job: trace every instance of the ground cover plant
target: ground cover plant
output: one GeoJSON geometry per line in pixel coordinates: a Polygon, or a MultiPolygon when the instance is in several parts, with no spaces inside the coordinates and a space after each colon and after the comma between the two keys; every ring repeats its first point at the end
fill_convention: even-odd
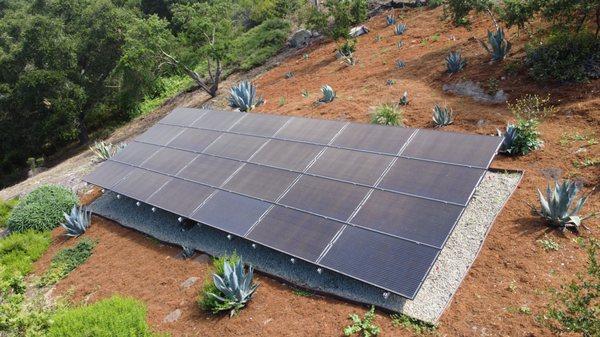
{"type": "Polygon", "coordinates": [[[0,229],[5,227],[13,208],[18,204],[19,200],[19,198],[13,198],[8,200],[4,200],[0,199],[0,229]]]}
{"type": "Polygon", "coordinates": [[[366,312],[362,319],[356,314],[350,314],[349,318],[352,322],[352,324],[345,327],[343,331],[345,336],[351,336],[355,334],[359,334],[365,337],[378,336],[381,331],[380,327],[373,323],[375,316],[375,308],[373,305],[370,310],[366,312]]]}
{"type": "Polygon", "coordinates": [[[96,242],[88,238],[84,238],[72,247],[62,249],[52,258],[51,265],[41,278],[38,285],[41,286],[45,286],[54,284],[68,275],[72,271],[82,264],[86,262],[91,255],[96,243],[96,242]]]}
{"type": "Polygon", "coordinates": [[[78,199],[72,191],[64,187],[56,185],[45,185],[36,189],[23,198],[13,210],[8,220],[7,225],[10,230],[18,232],[30,229],[38,231],[42,231],[51,230],[56,227],[64,220],[63,213],[68,212],[78,203],[78,199]]]}
{"type": "Polygon", "coordinates": [[[393,327],[403,327],[411,331],[416,334],[431,334],[435,332],[437,328],[435,325],[418,320],[402,314],[391,314],[392,323],[393,327]]]}
{"type": "Polygon", "coordinates": [[[37,232],[30,230],[18,233],[13,233],[4,238],[0,239],[0,292],[6,291],[16,280],[20,279],[29,273],[32,269],[33,262],[40,258],[50,245],[51,239],[49,232],[37,232]]]}

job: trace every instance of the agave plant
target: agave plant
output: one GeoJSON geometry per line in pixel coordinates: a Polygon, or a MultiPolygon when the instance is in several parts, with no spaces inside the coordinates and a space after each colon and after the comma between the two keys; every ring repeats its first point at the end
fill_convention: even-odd
{"type": "Polygon", "coordinates": [[[319,98],[319,102],[328,103],[333,101],[336,96],[336,94],[332,87],[328,85],[324,85],[321,89],[323,96],[320,100],[319,98]]]}
{"type": "Polygon", "coordinates": [[[232,317],[235,313],[245,306],[259,285],[253,283],[253,267],[249,266],[247,274],[244,271],[244,266],[241,259],[234,263],[224,262],[223,268],[223,277],[213,273],[213,280],[214,284],[221,294],[216,294],[210,292],[206,294],[217,301],[218,305],[212,309],[214,313],[229,310],[232,317]]]}
{"type": "Polygon", "coordinates": [[[518,134],[518,130],[514,124],[508,123],[505,131],[503,132],[497,128],[497,133],[499,137],[504,137],[501,145],[499,151],[503,153],[511,154],[514,148],[517,141],[518,134]]]}
{"type": "Polygon", "coordinates": [[[447,68],[447,72],[453,74],[458,72],[463,69],[466,65],[467,63],[465,59],[463,59],[460,52],[451,52],[445,59],[447,68]]]}
{"type": "Polygon", "coordinates": [[[400,69],[405,67],[406,65],[406,63],[405,62],[401,60],[398,60],[395,62],[396,68],[400,69]]]}
{"type": "Polygon", "coordinates": [[[73,206],[70,213],[71,214],[63,213],[66,222],[60,225],[67,231],[66,236],[77,237],[85,233],[91,222],[91,212],[82,206],[73,206]]]}
{"type": "Polygon", "coordinates": [[[396,19],[391,15],[388,15],[387,14],[386,19],[387,26],[394,25],[396,23],[396,19]]]}
{"type": "Polygon", "coordinates": [[[446,106],[445,107],[441,107],[441,106],[437,104],[434,106],[433,113],[433,121],[436,127],[441,127],[449,125],[453,123],[453,113],[452,109],[446,106]]]}
{"type": "Polygon", "coordinates": [[[594,215],[592,214],[582,217],[577,215],[587,200],[587,196],[577,198],[580,188],[577,183],[567,180],[560,183],[556,180],[552,188],[549,183],[546,190],[546,198],[538,188],[538,194],[541,207],[538,211],[534,207],[534,211],[547,220],[550,226],[558,228],[563,231],[567,229],[578,231],[582,221],[594,215]]]}
{"type": "Polygon", "coordinates": [[[397,35],[403,35],[405,32],[407,28],[405,24],[398,24],[394,26],[394,33],[397,35]]]}
{"type": "Polygon", "coordinates": [[[99,141],[101,142],[95,142],[93,146],[90,146],[90,149],[98,159],[102,161],[109,159],[126,146],[122,143],[115,145],[109,142],[99,141]]]}
{"type": "Polygon", "coordinates": [[[511,47],[511,43],[505,39],[505,34],[502,28],[498,27],[495,32],[488,31],[488,40],[489,46],[480,40],[480,42],[485,49],[491,54],[493,61],[500,61],[504,60],[510,51],[511,47]]]}
{"type": "Polygon", "coordinates": [[[251,83],[247,81],[243,81],[236,86],[231,89],[230,94],[229,102],[230,106],[234,108],[238,108],[240,111],[247,112],[264,103],[264,99],[256,96],[256,87],[251,83]]]}
{"type": "Polygon", "coordinates": [[[409,104],[408,94],[406,90],[403,94],[404,95],[400,98],[399,105],[405,106],[409,104]]]}

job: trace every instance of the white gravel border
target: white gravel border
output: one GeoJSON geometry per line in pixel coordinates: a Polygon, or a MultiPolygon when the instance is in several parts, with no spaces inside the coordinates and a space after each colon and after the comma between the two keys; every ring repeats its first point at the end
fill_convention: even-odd
{"type": "Polygon", "coordinates": [[[448,305],[478,254],[494,220],[520,181],[522,173],[490,172],[485,174],[472,199],[469,203],[414,300],[409,300],[393,294],[386,298],[382,297],[382,290],[336,273],[325,270],[320,274],[316,272],[314,265],[301,261],[290,263],[289,256],[262,246],[252,247],[250,242],[244,239],[235,237],[230,241],[224,232],[202,225],[185,226],[177,222],[177,215],[159,210],[153,213],[148,205],[136,206],[134,200],[126,198],[117,199],[113,193],[107,193],[95,201],[90,207],[96,213],[154,237],[162,241],[192,248],[216,256],[235,251],[242,256],[245,262],[253,264],[257,270],[288,281],[295,285],[360,303],[369,304],[404,314],[429,323],[436,323],[448,305]]]}

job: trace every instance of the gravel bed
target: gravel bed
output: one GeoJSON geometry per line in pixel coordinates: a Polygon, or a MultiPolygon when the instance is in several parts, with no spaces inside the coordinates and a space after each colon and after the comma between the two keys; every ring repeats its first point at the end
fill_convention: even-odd
{"type": "Polygon", "coordinates": [[[384,299],[380,289],[324,269],[321,274],[317,273],[315,265],[299,260],[291,264],[289,256],[259,245],[254,249],[249,241],[234,236],[229,240],[225,232],[203,225],[179,223],[176,215],[160,210],[152,213],[148,205],[136,206],[136,201],[128,198],[117,199],[114,193],[108,192],[90,205],[93,212],[166,242],[191,248],[217,256],[235,251],[242,256],[245,262],[253,264],[258,271],[278,277],[298,286],[360,303],[373,304],[381,308],[403,313],[417,319],[432,323],[437,321],[449,303],[476,257],[495,218],[520,180],[522,174],[514,173],[487,172],[462,216],[414,300],[409,300],[393,294],[384,299]]]}

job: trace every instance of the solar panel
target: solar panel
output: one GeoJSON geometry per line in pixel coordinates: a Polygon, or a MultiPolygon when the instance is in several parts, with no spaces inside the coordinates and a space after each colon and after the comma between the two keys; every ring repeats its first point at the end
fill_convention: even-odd
{"type": "Polygon", "coordinates": [[[185,108],[174,111],[84,178],[88,182],[232,234],[343,274],[408,298],[413,298],[470,199],[501,142],[502,138],[395,127],[387,127],[262,114],[189,109],[185,108]]]}
{"type": "Polygon", "coordinates": [[[266,246],[285,251],[294,256],[313,262],[315,262],[334,236],[342,227],[341,223],[329,220],[303,212],[290,209],[279,206],[275,206],[252,230],[246,237],[260,243],[266,246]]]}
{"type": "Polygon", "coordinates": [[[316,161],[307,172],[314,174],[338,179],[371,186],[376,182],[393,159],[392,157],[362,152],[333,148],[328,148],[316,161]]]}

